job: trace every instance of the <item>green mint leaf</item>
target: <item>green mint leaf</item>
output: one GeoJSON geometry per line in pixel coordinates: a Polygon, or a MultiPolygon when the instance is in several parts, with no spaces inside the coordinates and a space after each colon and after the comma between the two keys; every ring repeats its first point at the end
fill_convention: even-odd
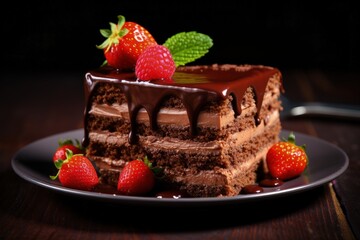
{"type": "Polygon", "coordinates": [[[208,36],[204,34],[193,31],[189,32],[185,32],[179,33],[167,39],[163,45],[168,48],[170,52],[177,67],[192,62],[201,57],[205,55],[211,47],[212,47],[213,43],[212,39],[208,36]]]}

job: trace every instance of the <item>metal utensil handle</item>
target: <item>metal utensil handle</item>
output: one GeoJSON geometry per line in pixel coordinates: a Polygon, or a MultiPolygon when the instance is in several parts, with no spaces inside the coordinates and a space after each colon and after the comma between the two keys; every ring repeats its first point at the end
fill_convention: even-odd
{"type": "Polygon", "coordinates": [[[306,103],[299,106],[295,107],[291,109],[290,115],[292,116],[313,115],[321,116],[334,117],[343,118],[360,119],[360,107],[355,106],[343,105],[332,104],[314,103],[306,103]]]}

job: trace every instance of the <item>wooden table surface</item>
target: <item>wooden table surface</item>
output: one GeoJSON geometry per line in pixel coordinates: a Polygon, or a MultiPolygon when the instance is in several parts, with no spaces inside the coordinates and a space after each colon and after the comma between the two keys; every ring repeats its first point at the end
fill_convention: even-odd
{"type": "MultiPolygon", "coordinates": [[[[82,128],[84,100],[82,89],[82,81],[83,73],[55,73],[51,74],[27,73],[9,73],[1,76],[0,117],[0,181],[1,187],[0,200],[0,239],[179,239],[358,239],[360,235],[360,198],[358,192],[360,188],[360,129],[358,120],[332,119],[321,117],[303,117],[283,120],[283,128],[307,134],[324,140],[336,145],[345,151],[350,161],[348,169],[335,180],[308,191],[264,201],[233,204],[228,206],[200,207],[196,208],[144,207],[133,207],[75,197],[52,191],[26,181],[17,175],[11,167],[11,159],[19,149],[36,140],[61,132],[82,128]]],[[[324,101],[359,105],[359,73],[335,72],[312,70],[290,70],[283,71],[286,96],[297,101],[324,101]]]]}

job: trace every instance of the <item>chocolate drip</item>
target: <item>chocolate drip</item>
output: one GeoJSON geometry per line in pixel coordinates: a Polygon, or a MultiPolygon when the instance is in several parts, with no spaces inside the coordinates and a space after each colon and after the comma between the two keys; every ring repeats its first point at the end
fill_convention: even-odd
{"type": "Polygon", "coordinates": [[[183,103],[187,112],[190,124],[190,130],[192,135],[197,135],[197,121],[200,113],[203,108],[208,102],[213,101],[226,100],[230,95],[234,98],[232,103],[236,117],[241,114],[241,102],[247,89],[251,86],[254,91],[257,110],[256,117],[256,124],[260,124],[260,111],[265,91],[269,78],[274,75],[280,73],[277,69],[263,66],[253,66],[247,65],[243,66],[227,65],[213,65],[211,66],[199,66],[179,68],[174,75],[172,82],[164,82],[159,80],[150,82],[138,81],[133,72],[128,72],[122,73],[110,68],[103,68],[86,74],[85,89],[87,100],[87,105],[85,111],[85,138],[83,142],[85,146],[88,144],[88,131],[86,128],[86,123],[91,106],[92,97],[92,93],[97,83],[104,82],[112,82],[118,85],[121,90],[125,95],[127,99],[131,123],[131,131],[129,137],[130,143],[136,143],[138,138],[137,133],[136,121],[139,110],[143,108],[147,111],[150,121],[150,125],[153,130],[157,130],[157,116],[163,101],[171,96],[178,97],[183,103]]]}
{"type": "Polygon", "coordinates": [[[175,96],[181,99],[188,113],[192,134],[196,134],[197,121],[200,111],[206,102],[215,100],[217,97],[216,93],[206,91],[199,89],[193,89],[185,87],[175,87],[164,85],[159,85],[147,82],[144,82],[121,80],[122,89],[127,98],[129,109],[131,124],[130,143],[136,143],[137,139],[137,135],[136,120],[138,112],[143,107],[148,113],[150,121],[150,125],[153,130],[157,130],[157,115],[160,110],[163,99],[165,99],[169,96],[175,96]]]}

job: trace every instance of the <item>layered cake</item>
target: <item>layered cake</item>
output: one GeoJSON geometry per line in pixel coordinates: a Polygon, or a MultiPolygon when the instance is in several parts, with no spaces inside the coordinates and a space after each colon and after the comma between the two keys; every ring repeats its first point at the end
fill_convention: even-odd
{"type": "Polygon", "coordinates": [[[86,148],[86,156],[93,160],[99,170],[101,183],[116,186],[120,173],[125,164],[134,159],[142,159],[146,157],[156,166],[163,170],[163,176],[160,181],[180,189],[193,197],[216,197],[237,195],[245,185],[256,183],[258,168],[264,168],[264,158],[271,145],[278,141],[281,125],[279,114],[281,103],[279,99],[282,87],[280,70],[272,67],[256,65],[216,65],[178,67],[170,80],[140,81],[132,71],[120,71],[110,67],[103,67],[85,74],[86,105],[84,127],[85,131],[83,144],[86,148]]]}

